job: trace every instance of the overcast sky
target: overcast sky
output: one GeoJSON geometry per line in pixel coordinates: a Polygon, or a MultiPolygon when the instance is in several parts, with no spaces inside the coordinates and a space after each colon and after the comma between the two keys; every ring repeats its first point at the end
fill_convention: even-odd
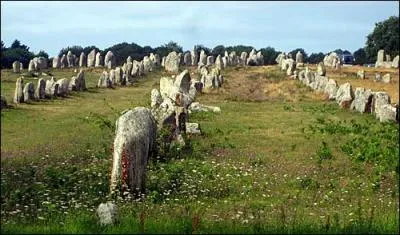
{"type": "Polygon", "coordinates": [[[365,45],[366,37],[373,29],[376,22],[384,20],[394,15],[398,16],[399,1],[385,2],[153,2],[51,2],[5,2],[1,1],[1,38],[8,48],[16,38],[27,45],[36,53],[40,50],[44,50],[51,56],[57,55],[60,49],[71,45],[89,46],[94,45],[102,49],[121,42],[134,42],[142,46],[148,45],[154,48],[172,40],[181,45],[184,50],[191,50],[195,44],[202,44],[210,48],[220,45],[250,45],[258,49],[271,46],[280,51],[289,51],[296,48],[304,48],[307,53],[318,52],[328,52],[338,48],[354,51],[365,45]]]}

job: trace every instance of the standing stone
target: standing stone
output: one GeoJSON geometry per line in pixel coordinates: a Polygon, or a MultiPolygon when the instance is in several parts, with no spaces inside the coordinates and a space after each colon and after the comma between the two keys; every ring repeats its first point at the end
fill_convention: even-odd
{"type": "Polygon", "coordinates": [[[261,51],[259,51],[256,55],[257,65],[262,66],[264,65],[264,56],[263,56],[261,51]]]}
{"type": "Polygon", "coordinates": [[[386,54],[386,62],[390,62],[391,60],[391,56],[388,54],[386,54]]]}
{"type": "Polygon", "coordinates": [[[35,93],[35,98],[38,99],[44,99],[46,94],[45,93],[46,85],[46,81],[42,78],[41,77],[38,81],[38,82],[35,93]]]}
{"type": "Polygon", "coordinates": [[[214,57],[212,56],[208,56],[207,59],[207,66],[213,65],[214,63],[214,57]]]}
{"type": "Polygon", "coordinates": [[[96,50],[94,49],[88,54],[87,59],[87,67],[93,67],[95,66],[96,56],[96,50]]]}
{"type": "Polygon", "coordinates": [[[100,76],[99,80],[98,81],[97,87],[110,88],[112,87],[112,82],[109,77],[109,73],[108,75],[107,71],[103,71],[103,72],[100,76]]]}
{"type": "Polygon", "coordinates": [[[321,76],[325,76],[326,74],[326,70],[324,65],[321,61],[319,64],[318,62],[317,69],[317,74],[321,76]]]}
{"type": "Polygon", "coordinates": [[[151,107],[154,108],[152,107],[157,107],[161,104],[163,100],[161,95],[159,91],[157,91],[159,90],[154,88],[151,92],[151,107]]]}
{"type": "Polygon", "coordinates": [[[166,56],[162,57],[162,59],[161,66],[164,67],[165,67],[165,64],[166,56]]]}
{"type": "Polygon", "coordinates": [[[180,59],[178,55],[174,50],[173,52],[169,53],[165,61],[165,69],[170,72],[178,72],[179,70],[180,59]]]}
{"type": "Polygon", "coordinates": [[[35,94],[34,86],[32,82],[27,83],[24,87],[23,92],[23,94],[24,102],[26,103],[34,99],[34,92],[35,94]]]}
{"type": "Polygon", "coordinates": [[[28,71],[31,72],[35,71],[35,65],[33,60],[30,60],[28,68],[28,71]]]}
{"type": "Polygon", "coordinates": [[[69,68],[70,68],[74,66],[74,60],[73,55],[71,51],[68,51],[67,56],[67,63],[69,68]]]}
{"type": "Polygon", "coordinates": [[[223,67],[226,68],[228,65],[228,57],[225,56],[223,57],[222,58],[223,67]]]}
{"type": "Polygon", "coordinates": [[[247,52],[242,52],[240,57],[241,61],[241,65],[244,65],[242,66],[246,65],[247,57],[248,56],[247,52]]]}
{"type": "Polygon", "coordinates": [[[145,73],[151,72],[152,70],[153,65],[152,62],[148,56],[144,56],[143,60],[144,72],[145,73]]]}
{"type": "Polygon", "coordinates": [[[345,108],[346,108],[350,107],[352,100],[353,102],[354,96],[354,92],[353,92],[351,84],[347,82],[347,83],[342,84],[339,88],[336,95],[336,100],[340,107],[345,108]]]}
{"type": "Polygon", "coordinates": [[[287,63],[288,67],[286,72],[287,76],[289,76],[293,75],[294,70],[295,72],[296,66],[295,61],[292,59],[288,59],[286,63],[287,63]]]}
{"type": "Polygon", "coordinates": [[[20,62],[18,61],[14,61],[12,65],[13,69],[14,74],[15,73],[19,73],[20,71],[20,62]]]}
{"type": "Polygon", "coordinates": [[[54,77],[50,78],[52,79],[46,81],[46,83],[45,92],[46,96],[51,97],[57,96],[58,94],[58,88],[59,84],[56,84],[55,79],[54,81],[54,77]]]}
{"type": "Polygon", "coordinates": [[[87,63],[86,57],[84,53],[85,52],[81,52],[79,59],[79,67],[86,67],[86,61],[87,63]]]}
{"type": "Polygon", "coordinates": [[[225,67],[224,66],[223,62],[221,58],[221,55],[218,55],[215,61],[215,66],[221,70],[225,67]]]}
{"type": "Polygon", "coordinates": [[[95,67],[101,67],[103,66],[102,62],[103,64],[103,59],[100,52],[97,52],[96,57],[95,63],[95,67]]]}
{"type": "Polygon", "coordinates": [[[192,65],[195,66],[198,64],[198,60],[199,60],[197,51],[194,49],[191,51],[191,57],[192,65]]]}
{"type": "Polygon", "coordinates": [[[397,55],[393,60],[391,66],[394,68],[399,68],[399,55],[397,55]]]}
{"type": "Polygon", "coordinates": [[[53,59],[52,67],[55,68],[60,68],[61,67],[60,58],[57,56],[56,55],[53,59]]]}
{"type": "Polygon", "coordinates": [[[373,93],[372,102],[372,108],[371,112],[374,113],[374,114],[377,119],[381,119],[382,118],[380,117],[385,115],[385,105],[390,105],[391,101],[391,99],[389,95],[385,92],[375,92],[373,93]]]}
{"type": "Polygon", "coordinates": [[[115,70],[115,84],[121,85],[126,85],[124,84],[123,84],[122,79],[123,72],[121,68],[120,67],[116,67],[115,70]]]}
{"type": "Polygon", "coordinates": [[[110,183],[110,192],[115,193],[119,183],[123,191],[127,191],[136,195],[144,191],[145,185],[145,181],[146,169],[148,161],[153,152],[155,145],[157,127],[155,119],[149,109],[142,107],[137,107],[126,112],[116,120],[116,135],[114,140],[113,153],[113,164],[110,183]]]}
{"type": "Polygon", "coordinates": [[[200,54],[199,63],[197,64],[206,65],[207,63],[207,56],[204,50],[201,50],[200,54]]]}
{"type": "Polygon", "coordinates": [[[376,73],[375,76],[375,81],[378,82],[382,81],[382,78],[381,73],[376,73]]]}
{"type": "Polygon", "coordinates": [[[109,77],[110,80],[112,85],[116,85],[115,70],[110,70],[109,77]]]}
{"type": "Polygon", "coordinates": [[[87,90],[86,86],[85,75],[84,77],[84,72],[81,68],[80,71],[77,75],[77,83],[78,81],[77,86],[78,84],[77,89],[79,91],[83,91],[87,90]]]}
{"type": "MultiPolygon", "coordinates": [[[[296,54],[296,63],[304,63],[303,58],[303,53],[302,55],[301,51],[298,51],[296,54]]],[[[323,76],[325,75],[320,75],[323,76]]]]}
{"type": "Polygon", "coordinates": [[[61,68],[65,68],[68,67],[67,58],[65,54],[63,54],[60,60],[60,66],[61,68]]]}
{"type": "Polygon", "coordinates": [[[390,83],[391,81],[391,77],[389,73],[385,74],[382,78],[382,81],[385,83],[390,83]]]}
{"type": "Polygon", "coordinates": [[[115,57],[112,51],[108,51],[105,56],[104,61],[104,66],[105,66],[110,69],[114,67],[115,67],[115,57]]]}
{"type": "Polygon", "coordinates": [[[192,64],[192,59],[191,59],[192,57],[190,53],[191,52],[186,52],[184,55],[184,64],[187,66],[191,66],[192,64]]]}
{"type": "Polygon", "coordinates": [[[375,64],[375,67],[381,67],[383,65],[385,57],[385,51],[383,50],[379,50],[377,54],[377,60],[375,64]]]}
{"type": "Polygon", "coordinates": [[[357,77],[363,79],[365,79],[365,71],[363,70],[359,70],[357,73],[357,77]]]}
{"type": "Polygon", "coordinates": [[[23,78],[21,77],[17,79],[13,102],[16,103],[20,103],[24,102],[24,92],[23,78]]]}
{"type": "Polygon", "coordinates": [[[188,70],[187,69],[185,70],[177,76],[174,82],[174,86],[178,88],[179,88],[179,92],[186,93],[190,92],[189,91],[190,86],[191,82],[191,78],[188,70]]]}
{"type": "Polygon", "coordinates": [[[73,53],[74,65],[74,66],[78,66],[79,64],[79,57],[78,57],[74,54],[73,53]]]}
{"type": "Polygon", "coordinates": [[[137,65],[139,65],[139,69],[138,72],[139,76],[145,75],[144,74],[144,69],[145,71],[144,65],[144,61],[143,60],[137,65]]]}
{"type": "Polygon", "coordinates": [[[354,93],[354,99],[351,104],[350,108],[351,110],[355,110],[361,113],[366,113],[364,112],[370,113],[371,111],[372,93],[370,89],[366,90],[364,89],[366,88],[357,87],[354,93]]]}
{"type": "Polygon", "coordinates": [[[102,225],[111,225],[116,223],[119,219],[119,214],[117,206],[113,203],[112,202],[108,202],[106,203],[101,203],[97,209],[97,211],[96,211],[100,221],[101,226],[102,225]]]}
{"type": "Polygon", "coordinates": [[[67,78],[63,78],[59,80],[55,83],[58,84],[58,90],[57,95],[65,97],[63,96],[66,96],[69,92],[69,80],[67,78]]]}

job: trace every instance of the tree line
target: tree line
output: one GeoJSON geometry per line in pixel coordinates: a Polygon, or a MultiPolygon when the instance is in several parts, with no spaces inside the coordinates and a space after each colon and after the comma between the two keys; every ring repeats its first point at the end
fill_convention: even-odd
{"type": "MultiPolygon", "coordinates": [[[[399,54],[399,33],[398,29],[399,21],[399,17],[393,16],[384,21],[376,23],[373,31],[367,37],[365,47],[352,52],[355,59],[354,64],[375,63],[378,50],[384,49],[386,53],[391,55],[392,58],[399,54]]],[[[63,48],[57,53],[60,57],[70,51],[78,57],[83,52],[87,55],[94,49],[104,57],[107,51],[111,51],[115,54],[117,64],[123,64],[128,56],[131,56],[133,60],[142,60],[144,56],[154,53],[159,54],[161,58],[168,55],[170,52],[175,51],[179,53],[184,53],[182,47],[177,43],[172,41],[168,43],[154,48],[150,46],[141,46],[135,43],[122,42],[102,50],[95,46],[88,46],[84,47],[76,45],[63,48]]],[[[40,51],[36,54],[30,51],[28,46],[23,44],[17,39],[7,48],[2,40],[1,43],[1,68],[11,68],[14,61],[18,60],[23,64],[24,68],[27,68],[29,61],[35,57],[42,56],[48,59],[50,67],[52,64],[52,58],[44,51],[40,51]]],[[[218,45],[213,48],[208,48],[202,45],[195,45],[194,48],[198,53],[203,50],[209,55],[216,57],[219,55],[224,56],[225,51],[230,52],[235,51],[239,57],[241,52],[249,52],[255,47],[244,45],[228,46],[218,45]]],[[[295,60],[296,53],[299,51],[303,54],[304,62],[314,64],[320,62],[328,53],[319,52],[308,55],[303,48],[297,48],[289,52],[295,60]]],[[[259,49],[262,53],[264,57],[264,65],[270,65],[276,64],[275,59],[281,52],[269,47],[259,49]]],[[[342,54],[352,54],[349,50],[337,49],[333,51],[342,54]]]]}

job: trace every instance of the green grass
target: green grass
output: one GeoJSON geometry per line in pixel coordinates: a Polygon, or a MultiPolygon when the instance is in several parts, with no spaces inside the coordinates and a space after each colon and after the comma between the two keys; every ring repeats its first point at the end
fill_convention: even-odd
{"type": "MultiPolygon", "coordinates": [[[[157,71],[148,75],[133,86],[110,89],[94,89],[100,71],[86,72],[89,92],[74,93],[67,98],[21,105],[1,112],[1,211],[2,233],[249,233],[399,233],[398,172],[395,165],[398,160],[398,127],[394,124],[381,124],[371,115],[354,113],[338,108],[337,104],[316,99],[310,90],[294,81],[287,81],[273,68],[229,68],[223,71],[226,81],[225,87],[213,93],[198,95],[197,102],[221,107],[222,113],[191,113],[189,122],[198,122],[202,130],[201,136],[187,136],[187,148],[151,161],[148,168],[146,194],[145,199],[138,201],[116,199],[122,216],[118,225],[103,227],[98,225],[95,210],[100,203],[109,200],[108,183],[111,167],[111,149],[114,135],[113,126],[120,111],[138,106],[149,106],[151,89],[158,86],[158,79],[167,73],[157,71]],[[238,86],[244,81],[251,83],[255,82],[269,91],[279,85],[280,93],[272,99],[260,99],[254,103],[244,95],[251,95],[245,86],[238,86]],[[243,88],[241,99],[230,100],[230,89],[240,92],[243,88]],[[374,143],[374,148],[369,147],[368,143],[374,143]]],[[[1,91],[11,101],[17,75],[2,70],[1,91]]],[[[73,71],[54,71],[55,78],[72,77],[73,71]]]]}

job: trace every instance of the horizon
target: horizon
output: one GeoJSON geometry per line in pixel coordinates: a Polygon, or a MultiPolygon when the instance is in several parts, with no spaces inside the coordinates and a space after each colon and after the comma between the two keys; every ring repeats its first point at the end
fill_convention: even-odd
{"type": "Polygon", "coordinates": [[[278,51],[287,52],[297,48],[303,48],[308,54],[321,52],[325,53],[338,49],[348,50],[353,53],[357,49],[364,47],[367,35],[373,31],[376,23],[398,15],[399,1],[387,2],[189,2],[95,2],[26,2],[1,2],[1,39],[8,47],[16,39],[28,46],[35,54],[44,49],[52,58],[63,48],[76,45],[84,47],[93,45],[103,50],[116,44],[126,42],[154,48],[173,41],[181,45],[184,51],[191,50],[194,45],[200,44],[212,49],[218,45],[230,46],[241,45],[252,46],[258,50],[269,46],[278,51]]]}

